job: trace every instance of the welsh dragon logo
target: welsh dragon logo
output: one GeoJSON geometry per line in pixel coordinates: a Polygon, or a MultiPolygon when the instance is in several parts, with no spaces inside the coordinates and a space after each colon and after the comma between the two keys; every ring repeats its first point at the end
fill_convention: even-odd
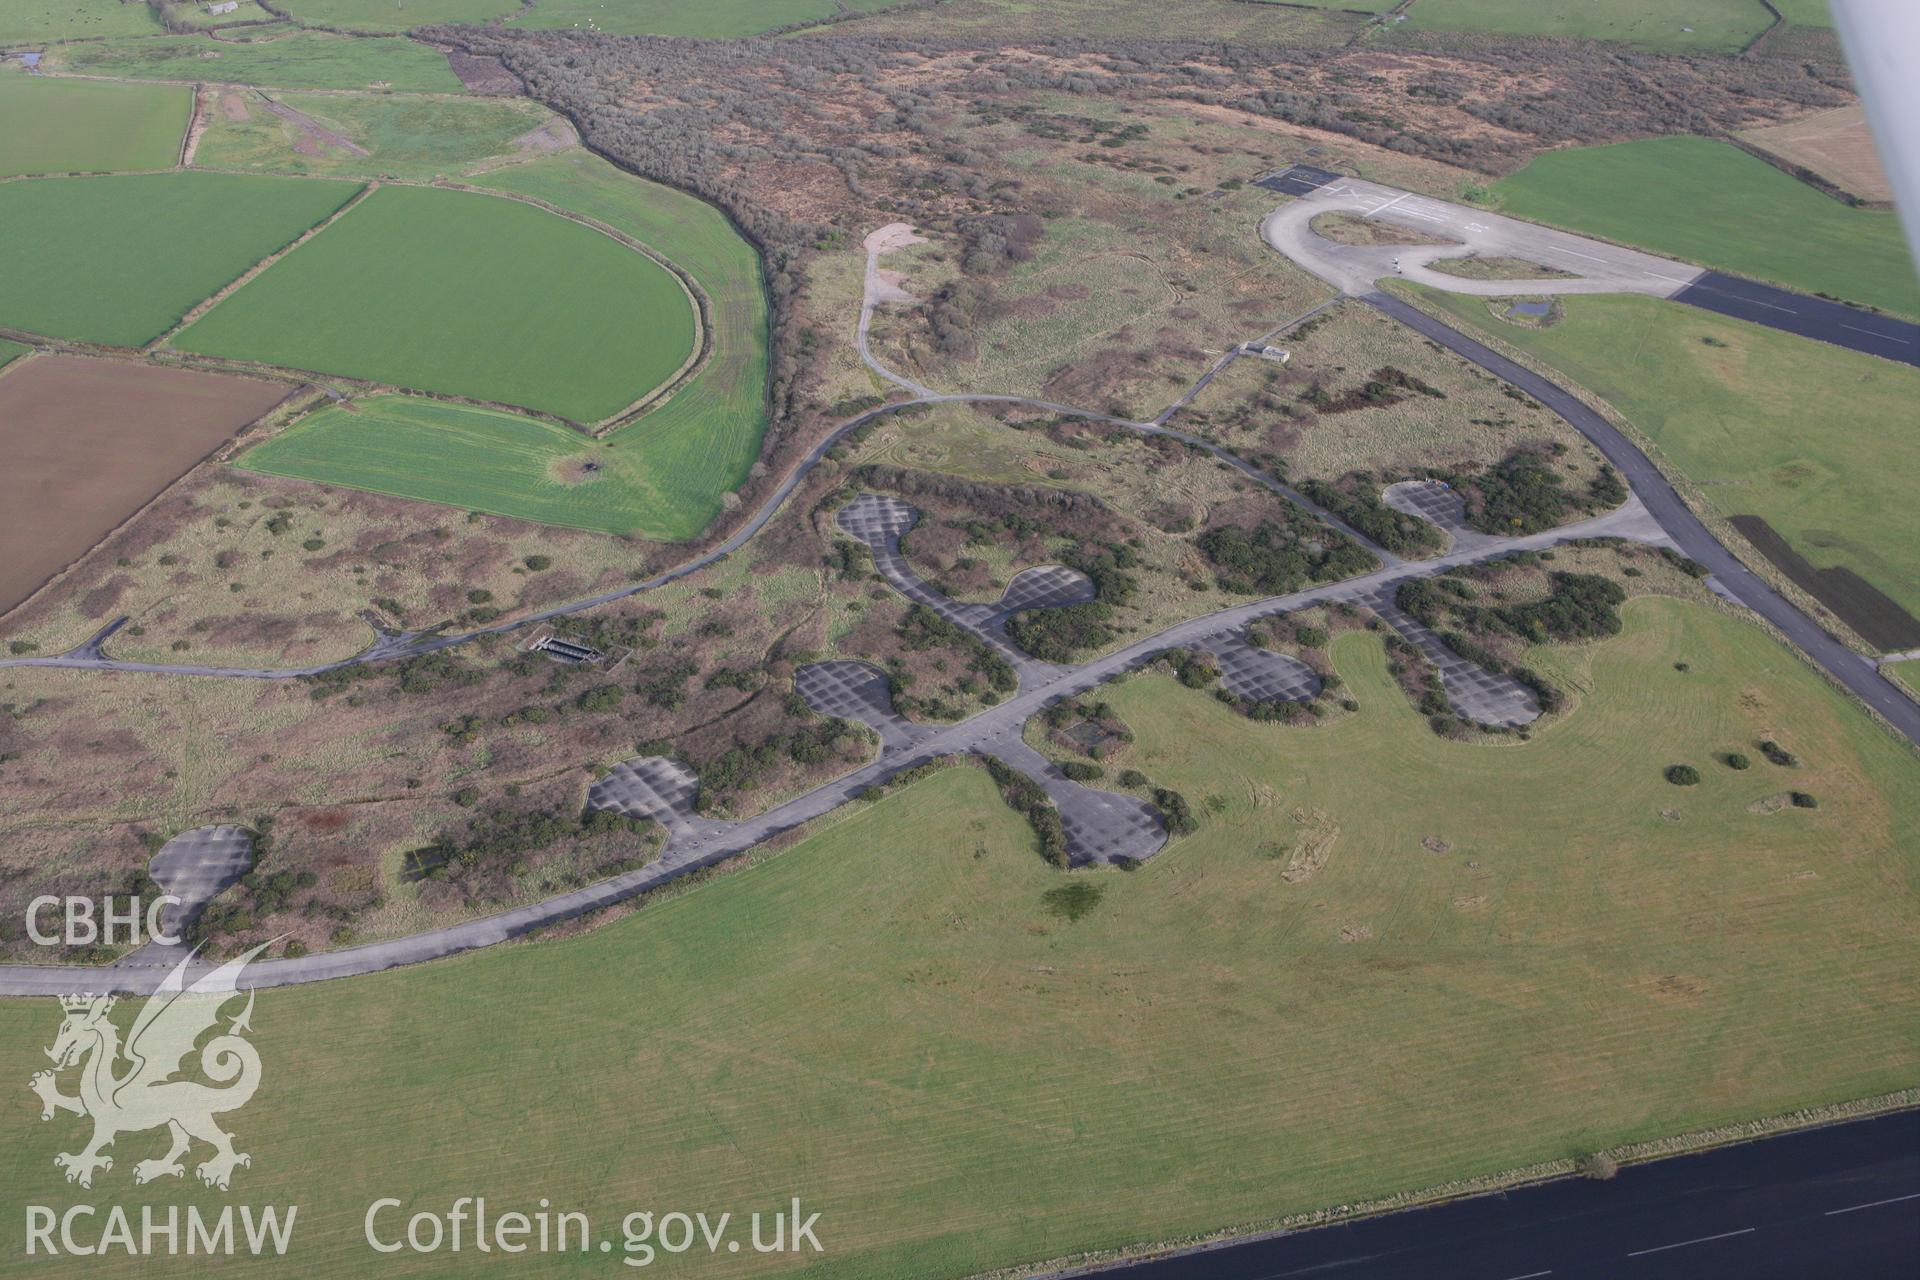
{"type": "Polygon", "coordinates": [[[226,1191],[235,1168],[251,1164],[251,1157],[234,1149],[232,1136],[220,1128],[214,1117],[244,1107],[258,1088],[262,1070],[256,1049],[244,1037],[254,1005],[251,990],[244,1010],[220,1033],[200,1044],[203,1035],[217,1027],[221,1008],[236,996],[239,973],[264,947],[259,947],[185,985],[191,955],[174,969],[140,1009],[124,1044],[110,1016],[118,998],[86,994],[59,997],[65,1018],[48,1056],[56,1066],[34,1075],[29,1085],[42,1101],[42,1121],[64,1111],[92,1119],[93,1136],[81,1152],[56,1154],[54,1161],[69,1181],[90,1188],[95,1172],[112,1170],[113,1160],[102,1152],[120,1135],[166,1126],[172,1142],[164,1157],[139,1161],[134,1168],[135,1183],[185,1175],[182,1160],[196,1139],[213,1147],[213,1155],[195,1169],[204,1184],[226,1191]],[[78,1095],[60,1093],[59,1074],[78,1066],[78,1095]],[[191,1056],[207,1081],[183,1078],[191,1056]]]}

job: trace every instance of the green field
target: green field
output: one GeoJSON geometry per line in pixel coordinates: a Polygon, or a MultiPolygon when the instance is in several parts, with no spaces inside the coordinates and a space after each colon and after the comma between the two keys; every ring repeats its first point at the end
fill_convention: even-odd
{"type": "Polygon", "coordinates": [[[195,153],[196,166],[301,173],[383,175],[419,180],[457,177],[475,163],[515,151],[512,140],[538,127],[552,113],[522,99],[429,97],[415,95],[277,94],[275,99],[361,146],[371,154],[362,158],[334,145],[323,146],[319,155],[295,150],[303,135],[297,126],[265,110],[265,103],[247,91],[233,90],[248,102],[248,119],[235,121],[216,109],[195,153]]]}
{"type": "Polygon", "coordinates": [[[34,349],[23,344],[0,338],[0,369],[34,349]]]}
{"type": "Polygon", "coordinates": [[[637,531],[659,538],[686,538],[698,533],[720,513],[722,495],[743,483],[759,452],[766,421],[768,315],[758,256],[718,209],[682,192],[628,175],[587,152],[575,151],[505,168],[478,180],[484,185],[549,201],[595,218],[651,246],[689,273],[707,295],[710,313],[709,360],[672,398],[611,437],[616,451],[626,456],[633,474],[651,478],[659,500],[637,531]]]}
{"type": "Polygon", "coordinates": [[[360,30],[405,30],[422,25],[444,23],[481,24],[513,12],[519,7],[518,0],[286,0],[279,7],[294,18],[303,22],[360,30]]]}
{"type": "Polygon", "coordinates": [[[1630,244],[1685,260],[1814,293],[1825,293],[1911,317],[1920,315],[1920,287],[1894,212],[1847,207],[1730,145],[1702,138],[1672,137],[1544,153],[1492,188],[1505,212],[1630,244]]]}
{"type": "Polygon", "coordinates": [[[334,212],[355,194],[357,183],[183,172],[164,174],[22,180],[0,186],[0,323],[55,337],[128,346],[139,346],[165,332],[191,308],[334,212]]]}
{"type": "Polygon", "coordinates": [[[1422,0],[1411,9],[1404,29],[1577,37],[1614,41],[1652,50],[1680,52],[1737,52],[1766,30],[1773,20],[1759,0],[1422,0]]]}
{"type": "Polygon", "coordinates": [[[162,169],[176,164],[191,108],[191,91],[183,87],[69,80],[0,72],[0,116],[8,125],[0,134],[0,177],[34,174],[162,169]]]}
{"type": "Polygon", "coordinates": [[[693,5],[681,0],[538,0],[532,11],[508,24],[533,28],[585,27],[614,34],[641,34],[709,38],[740,38],[796,24],[820,21],[841,10],[863,11],[889,7],[901,0],[713,0],[693,5]]]}
{"type": "MultiPolygon", "coordinates": [[[[1915,758],[1756,627],[1691,603],[1630,603],[1625,633],[1591,651],[1551,655],[1593,685],[1576,710],[1532,743],[1501,749],[1436,738],[1391,682],[1378,638],[1351,632],[1332,652],[1362,710],[1316,731],[1255,724],[1165,677],[1138,677],[1108,695],[1139,738],[1128,761],[1192,798],[1202,829],[1136,873],[1077,873],[1104,893],[1076,922],[1051,913],[1042,895],[1064,883],[978,770],[946,770],[876,805],[851,807],[791,851],[580,937],[259,996],[251,1023],[266,1071],[259,1096],[223,1121],[254,1162],[235,1176],[235,1201],[301,1205],[292,1258],[302,1278],[477,1274],[488,1255],[376,1258],[360,1237],[367,1205],[383,1195],[442,1213],[457,1195],[485,1195],[494,1214],[548,1197],[617,1241],[619,1216],[635,1208],[752,1212],[802,1197],[826,1249],[807,1276],[928,1279],[1256,1220],[1915,1084],[1920,1035],[1915,758]],[[1779,725],[1804,767],[1731,773],[1712,757],[1779,725]],[[1337,837],[1325,868],[1304,884],[1282,880],[1296,811],[1337,837]],[[1748,804],[1791,785],[1820,795],[1818,811],[1750,812],[1748,804]],[[1706,780],[1682,793],[1659,776],[1672,760],[1696,760],[1706,780]]],[[[64,1185],[51,1158],[82,1140],[75,1117],[44,1124],[21,1088],[0,1173],[0,1215],[20,1222],[23,1204],[108,1203],[165,1135],[128,1135],[91,1193],[64,1185]]],[[[24,1083],[60,1022],[51,999],[0,1003],[0,1065],[24,1083]]],[[[115,1256],[39,1266],[48,1276],[205,1275],[201,1260],[115,1256]]],[[[668,1275],[795,1274],[793,1262],[699,1253],[658,1263],[668,1275]]],[[[528,1254],[515,1264],[527,1276],[611,1274],[612,1262],[528,1254]]],[[[139,1203],[227,1202],[166,1179],[139,1190],[139,1203]]]]}
{"type": "Polygon", "coordinates": [[[1760,514],[1815,565],[1850,567],[1912,612],[1920,615],[1920,509],[1911,496],[1920,489],[1920,436],[1910,429],[1920,397],[1920,370],[1649,297],[1564,297],[1564,321],[1545,330],[1497,323],[1481,301],[1422,290],[1423,297],[1469,325],[1529,352],[1607,400],[1652,440],[1722,515],[1760,514]]]}
{"type": "Polygon", "coordinates": [[[658,263],[601,233],[523,202],[435,188],[388,185],[220,304],[174,339],[182,349],[532,408],[589,423],[611,416],[673,375],[695,348],[695,317],[679,281],[658,263]]]}
{"type": "Polygon", "coordinates": [[[1832,27],[1832,19],[1826,0],[1771,0],[1774,5],[1788,22],[1805,26],[1832,27]]]}
{"type": "Polygon", "coordinates": [[[0,45],[30,45],[53,41],[157,33],[162,29],[151,9],[143,3],[122,4],[119,0],[0,0],[0,45]]]}
{"type": "Polygon", "coordinates": [[[546,523],[613,533],[653,530],[661,524],[658,512],[674,508],[675,496],[662,490],[635,451],[613,447],[556,424],[413,397],[381,396],[358,402],[352,410],[331,405],[250,450],[238,462],[245,469],[352,487],[546,523]],[[582,473],[576,464],[590,460],[600,465],[597,472],[582,473]]]}
{"type": "Polygon", "coordinates": [[[463,88],[442,53],[400,37],[348,37],[319,32],[304,32],[254,44],[240,44],[197,35],[132,40],[121,39],[69,46],[59,51],[60,69],[86,74],[133,78],[230,83],[283,88],[393,89],[402,91],[459,93],[463,88]]]}

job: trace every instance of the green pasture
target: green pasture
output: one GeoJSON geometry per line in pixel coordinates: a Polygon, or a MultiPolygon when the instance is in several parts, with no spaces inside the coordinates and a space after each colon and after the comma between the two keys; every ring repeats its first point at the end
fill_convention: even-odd
{"type": "Polygon", "coordinates": [[[1545,152],[1492,188],[1505,212],[1644,248],[1696,264],[1866,304],[1909,317],[1920,316],[1920,285],[1894,212],[1845,206],[1727,143],[1692,137],[1666,137],[1604,146],[1545,152]]]}
{"type": "MultiPolygon", "coordinates": [[[[948,769],[876,804],[847,807],[792,850],[581,936],[258,996],[251,1022],[264,1082],[249,1106],[222,1119],[252,1160],[223,1197],[169,1179],[138,1189],[138,1203],[299,1204],[291,1264],[303,1278],[478,1274],[498,1261],[478,1252],[375,1256],[361,1236],[367,1207],[382,1196],[443,1214],[458,1196],[485,1196],[492,1214],[549,1202],[590,1214],[597,1242],[635,1208],[769,1213],[799,1195],[826,1249],[803,1272],[827,1280],[955,1277],[1137,1241],[1163,1240],[1913,1085],[1920,1046],[1920,870],[1915,757],[1758,628],[1699,605],[1655,599],[1628,605],[1626,632],[1593,648],[1548,655],[1583,683],[1574,711],[1532,743],[1498,748],[1434,736],[1389,678],[1379,638],[1351,632],[1332,651],[1360,712],[1315,730],[1256,724],[1166,677],[1144,676],[1103,692],[1138,737],[1124,761],[1188,796],[1202,827],[1137,872],[1056,873],[980,770],[948,769]],[[1304,883],[1283,880],[1289,850],[1310,832],[1335,835],[1326,866],[1304,883]],[[1046,893],[1069,882],[1099,891],[1079,920],[1053,913],[1046,893]],[[1758,734],[1779,733],[1802,767],[1779,770],[1751,748],[1758,734]],[[1787,786],[1819,795],[1819,810],[1753,811],[1787,786]],[[1699,787],[1673,788],[1660,770],[1689,760],[1704,774],[1699,787]],[[1714,759],[1731,748],[1756,757],[1743,774],[1714,759]]],[[[84,1142],[79,1118],[44,1123],[24,1086],[5,1105],[0,1217],[131,1194],[131,1165],[164,1149],[164,1133],[125,1134],[91,1192],[62,1183],[52,1157],[84,1142]]],[[[20,1082],[43,1066],[62,1015],[43,998],[0,1002],[0,1062],[20,1082]]],[[[47,1277],[218,1275],[203,1259],[115,1255],[36,1263],[47,1277]]],[[[794,1260],[701,1251],[650,1268],[667,1276],[794,1275],[794,1260]]],[[[527,1276],[614,1274],[615,1260],[526,1253],[513,1266],[527,1276]]],[[[292,833],[276,843],[276,862],[299,865],[292,833]]]]}
{"type": "Polygon", "coordinates": [[[718,209],[682,192],[628,175],[589,153],[577,150],[503,168],[475,180],[479,184],[548,201],[594,218],[656,249],[695,279],[708,299],[710,355],[703,367],[668,400],[611,436],[616,452],[628,458],[633,472],[649,477],[658,500],[635,531],[657,538],[691,538],[719,515],[722,495],[742,484],[758,455],[766,423],[768,311],[757,254],[718,209]]]}
{"type": "Polygon", "coordinates": [[[1849,567],[1910,610],[1920,615],[1920,509],[1911,496],[1920,489],[1920,436],[1911,429],[1920,400],[1920,370],[1673,303],[1639,296],[1563,297],[1564,320],[1548,329],[1500,324],[1482,301],[1422,289],[1423,297],[1469,326],[1525,350],[1610,402],[1650,439],[1721,515],[1760,514],[1815,565],[1849,567]]]}
{"type": "Polygon", "coordinates": [[[194,162],[199,166],[298,173],[384,175],[420,180],[455,178],[474,164],[515,151],[512,140],[538,127],[551,113],[523,99],[378,94],[290,93],[274,95],[277,101],[351,140],[370,153],[365,158],[328,144],[317,155],[295,150],[303,135],[300,127],[266,110],[266,103],[251,91],[239,90],[248,104],[248,119],[235,121],[216,108],[198,145],[194,162]]]}
{"type": "Polygon", "coordinates": [[[180,86],[120,84],[0,72],[0,120],[7,122],[0,132],[0,178],[28,174],[164,169],[176,164],[191,109],[192,91],[180,86]]]}
{"type": "Polygon", "coordinates": [[[248,451],[237,463],[245,469],[350,487],[546,523],[613,533],[655,530],[676,502],[632,453],[589,438],[572,429],[537,420],[414,397],[389,395],[362,400],[350,408],[330,405],[248,451]],[[585,473],[578,465],[590,461],[600,469],[585,473]]]}
{"type": "Polygon", "coordinates": [[[1533,36],[1560,36],[1605,40],[1663,52],[1739,52],[1774,21],[1759,0],[1421,0],[1410,11],[1403,29],[1533,36]]]}
{"type": "Polygon", "coordinates": [[[61,338],[128,346],[143,345],[177,323],[190,309],[333,213],[359,189],[356,183],[193,172],[21,180],[0,185],[0,324],[61,338]]]}
{"type": "Polygon", "coordinates": [[[443,53],[401,37],[352,37],[314,31],[303,31],[272,40],[245,44],[198,35],[109,40],[68,46],[58,52],[60,69],[91,75],[240,84],[282,88],[392,89],[402,91],[459,93],[463,89],[443,53]]]}
{"type": "Polygon", "coordinates": [[[1826,0],[1771,0],[1774,6],[1789,23],[1806,26],[1832,27],[1832,17],[1826,0]]]}
{"type": "Polygon", "coordinates": [[[811,23],[827,18],[839,11],[864,11],[890,7],[900,0],[711,0],[693,5],[681,0],[539,0],[530,12],[512,19],[507,25],[531,28],[582,28],[611,33],[710,38],[740,38],[800,23],[811,23]]]}
{"type": "Polygon", "coordinates": [[[4,368],[15,360],[33,350],[27,345],[4,339],[0,339],[0,368],[4,368]]]}
{"type": "Polygon", "coordinates": [[[181,349],[525,407],[591,423],[612,415],[674,374],[694,349],[695,319],[680,282],[657,262],[603,234],[523,202],[437,188],[388,185],[224,301],[174,339],[181,349]]]}
{"type": "Polygon", "coordinates": [[[445,23],[483,24],[511,13],[520,7],[517,0],[286,0],[279,8],[299,21],[355,30],[402,31],[418,26],[445,23]]]}
{"type": "Polygon", "coordinates": [[[56,41],[160,33],[161,27],[150,7],[143,3],[123,3],[119,0],[0,0],[0,45],[33,45],[56,41]]]}

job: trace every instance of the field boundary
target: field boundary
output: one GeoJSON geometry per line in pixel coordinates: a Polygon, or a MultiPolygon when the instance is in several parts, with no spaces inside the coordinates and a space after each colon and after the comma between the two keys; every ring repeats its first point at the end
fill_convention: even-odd
{"type": "Polygon", "coordinates": [[[318,223],[311,226],[287,244],[255,263],[240,275],[187,310],[175,324],[138,349],[152,355],[179,333],[286,255],[309,241],[361,203],[381,184],[375,180],[366,183],[351,197],[318,223]]]}
{"type": "Polygon", "coordinates": [[[655,262],[675,278],[690,303],[695,325],[695,348],[672,375],[619,411],[584,428],[586,434],[599,439],[643,416],[678,393],[710,361],[714,344],[710,297],[692,274],[648,245],[590,216],[520,193],[449,181],[426,184],[394,184],[399,185],[425,185],[472,194],[499,197],[524,203],[576,223],[601,234],[655,262]]]}
{"type": "MultiPolygon", "coordinates": [[[[11,608],[0,612],[0,623],[12,617],[58,585],[104,544],[120,534],[157,504],[210,464],[224,464],[224,455],[241,436],[254,430],[261,423],[284,409],[306,383],[296,383],[270,407],[232,432],[81,551],[36,586],[11,608]]],[[[74,358],[112,360],[128,364],[153,364],[157,362],[125,354],[122,348],[111,354],[105,351],[61,347],[50,350],[34,350],[0,367],[0,378],[25,366],[37,355],[62,355],[74,358]]],[[[224,376],[248,376],[257,381],[276,382],[280,380],[232,372],[224,376]]],[[[196,370],[209,373],[224,372],[217,370],[196,370]]],[[[75,643],[83,644],[87,638],[83,637],[75,643]]]]}
{"type": "MultiPolygon", "coordinates": [[[[1201,1254],[1308,1230],[1567,1179],[1580,1175],[1573,1158],[1562,1158],[1382,1198],[1248,1223],[1202,1234],[1065,1257],[1044,1262],[975,1273],[969,1280],[1065,1280],[1104,1271],[1117,1264],[1201,1254]]],[[[1902,1112],[1920,1108],[1920,1085],[1851,1101],[1818,1105],[1592,1152],[1609,1157],[1620,1165],[1644,1163],[1726,1147],[1766,1137],[1902,1112]]]]}

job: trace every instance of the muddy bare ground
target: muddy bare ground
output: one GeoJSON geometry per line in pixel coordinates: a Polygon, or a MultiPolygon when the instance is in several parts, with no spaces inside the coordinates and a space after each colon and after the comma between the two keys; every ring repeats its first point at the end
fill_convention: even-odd
{"type": "Polygon", "coordinates": [[[0,471],[0,545],[8,550],[0,565],[0,613],[11,609],[236,432],[278,404],[289,392],[288,384],[105,359],[42,355],[22,360],[0,378],[0,452],[8,461],[0,471]]]}

